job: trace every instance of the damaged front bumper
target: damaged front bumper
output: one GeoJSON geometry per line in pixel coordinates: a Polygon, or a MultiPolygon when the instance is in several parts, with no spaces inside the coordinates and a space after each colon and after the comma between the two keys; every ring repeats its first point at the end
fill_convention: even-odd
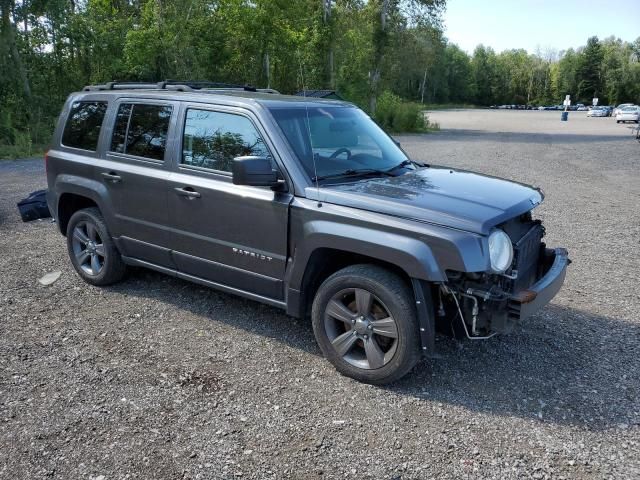
{"type": "Polygon", "coordinates": [[[531,286],[523,290],[513,293],[508,300],[508,304],[509,318],[513,320],[524,320],[549,303],[554,296],[558,293],[564,282],[567,268],[571,261],[568,257],[568,253],[566,249],[562,248],[548,249],[544,249],[541,260],[542,266],[542,276],[531,286]]]}
{"type": "Polygon", "coordinates": [[[416,303],[421,344],[423,352],[428,355],[435,353],[435,332],[452,333],[457,337],[478,340],[487,339],[499,333],[508,333],[518,321],[528,318],[549,303],[563,285],[570,260],[566,249],[562,248],[549,249],[541,245],[535,280],[530,286],[512,293],[485,284],[480,280],[440,284],[437,290],[433,290],[427,282],[415,279],[412,280],[416,303]]]}
{"type": "Polygon", "coordinates": [[[452,327],[455,336],[478,340],[485,339],[497,334],[510,332],[518,322],[529,317],[549,303],[563,285],[570,260],[566,249],[562,248],[549,249],[539,242],[539,237],[534,236],[530,243],[530,248],[519,248],[520,258],[526,253],[525,261],[520,263],[519,276],[516,269],[512,269],[513,275],[496,275],[476,273],[451,273],[449,282],[440,285],[437,307],[437,318],[441,331],[446,331],[448,324],[452,327]],[[538,252],[534,250],[537,244],[538,252]]]}

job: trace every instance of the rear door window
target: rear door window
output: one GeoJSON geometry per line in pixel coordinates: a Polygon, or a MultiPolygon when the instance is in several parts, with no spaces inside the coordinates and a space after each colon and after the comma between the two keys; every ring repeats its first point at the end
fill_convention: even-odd
{"type": "Polygon", "coordinates": [[[140,104],[124,103],[119,106],[115,121],[111,144],[111,151],[156,160],[164,160],[167,137],[172,110],[172,106],[162,105],[140,104]]]}
{"type": "Polygon", "coordinates": [[[101,101],[80,101],[78,102],[73,102],[64,129],[62,137],[62,144],[68,147],[77,148],[90,151],[96,151],[100,132],[107,108],[107,102],[101,101]]]}

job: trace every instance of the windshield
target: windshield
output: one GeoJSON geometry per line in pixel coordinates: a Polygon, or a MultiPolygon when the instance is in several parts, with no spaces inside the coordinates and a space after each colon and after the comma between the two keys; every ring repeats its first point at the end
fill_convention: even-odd
{"type": "Polygon", "coordinates": [[[414,169],[404,153],[384,131],[362,111],[356,107],[335,105],[317,106],[271,107],[269,110],[284,133],[292,148],[302,163],[310,178],[320,180],[345,176],[352,177],[368,174],[386,174],[401,167],[414,169]]]}

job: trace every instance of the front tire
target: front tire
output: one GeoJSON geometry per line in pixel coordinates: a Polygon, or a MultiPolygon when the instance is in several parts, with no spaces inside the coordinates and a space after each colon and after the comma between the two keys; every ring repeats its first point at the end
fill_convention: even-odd
{"type": "Polygon", "coordinates": [[[397,275],[383,268],[372,265],[353,265],[334,273],[320,286],[313,303],[312,320],[315,337],[324,355],[341,374],[365,383],[384,384],[398,380],[409,372],[420,359],[419,334],[413,295],[407,284],[397,275]]]}
{"type": "Polygon", "coordinates": [[[79,210],[72,215],[67,226],[67,244],[69,256],[72,264],[79,275],[85,282],[97,286],[106,286],[120,281],[126,273],[126,266],[109,232],[99,209],[93,207],[79,210]]]}

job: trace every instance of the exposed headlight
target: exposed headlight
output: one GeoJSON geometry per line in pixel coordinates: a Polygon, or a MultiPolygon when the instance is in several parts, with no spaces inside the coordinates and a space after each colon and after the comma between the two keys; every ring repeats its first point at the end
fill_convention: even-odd
{"type": "Polygon", "coordinates": [[[512,262],[513,258],[513,249],[511,241],[508,235],[503,231],[499,229],[495,229],[491,233],[488,240],[490,262],[491,270],[495,273],[503,273],[508,269],[512,262]]]}

